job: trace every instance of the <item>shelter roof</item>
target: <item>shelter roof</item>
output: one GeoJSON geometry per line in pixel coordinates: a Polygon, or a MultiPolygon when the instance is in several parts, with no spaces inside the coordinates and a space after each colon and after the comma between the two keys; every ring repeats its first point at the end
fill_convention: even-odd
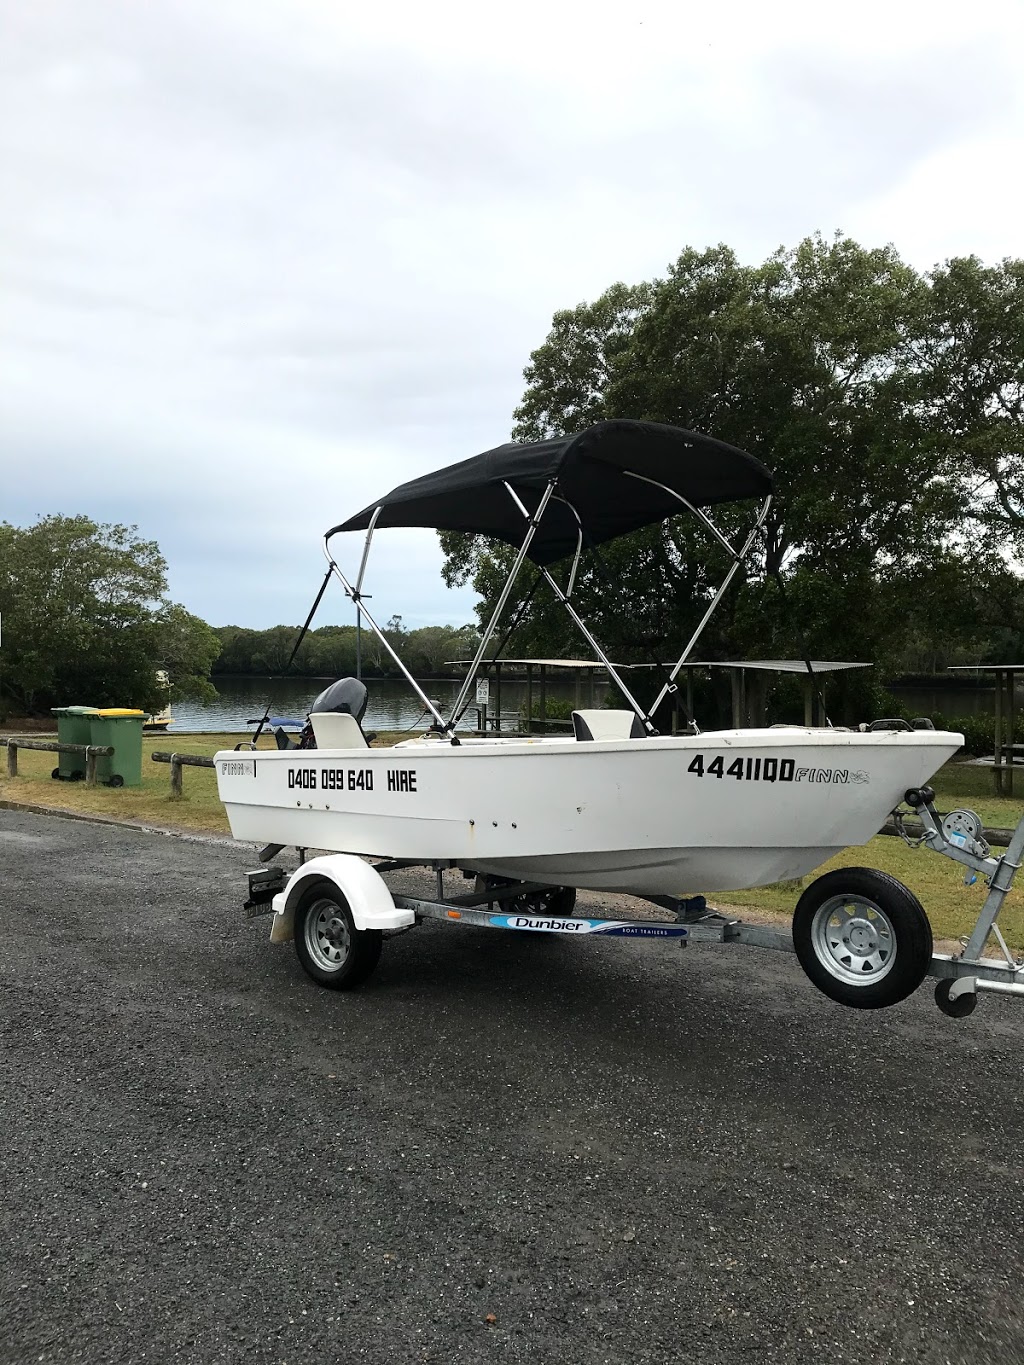
{"type": "MultiPolygon", "coordinates": [[[[590,660],[547,658],[512,658],[500,657],[496,659],[483,659],[480,667],[485,667],[489,664],[509,665],[516,666],[537,665],[570,669],[603,669],[607,666],[601,660],[590,660]]],[[[445,661],[447,666],[468,666],[473,662],[470,658],[461,660],[445,661]]]]}
{"type": "MultiPolygon", "coordinates": [[[[794,660],[776,659],[772,660],[722,660],[710,661],[686,660],[682,667],[693,668],[725,668],[769,671],[785,673],[807,673],[807,661],[799,659],[794,660]]],[[[810,660],[812,670],[816,673],[823,673],[851,669],[868,668],[874,665],[868,662],[855,662],[810,660]]],[[[670,669],[675,666],[673,662],[665,665],[647,664],[622,665],[629,668],[649,668],[664,667],[670,669]]]]}

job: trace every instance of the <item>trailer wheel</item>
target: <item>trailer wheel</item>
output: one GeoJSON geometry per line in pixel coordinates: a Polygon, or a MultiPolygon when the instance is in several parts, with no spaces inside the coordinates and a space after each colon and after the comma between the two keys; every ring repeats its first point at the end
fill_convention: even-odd
{"type": "Polygon", "coordinates": [[[527,894],[514,903],[517,909],[521,907],[522,913],[563,918],[574,915],[576,900],[576,889],[572,887],[555,887],[546,890],[527,894]]]}
{"type": "Polygon", "coordinates": [[[337,990],[353,989],[367,979],[379,961],[382,944],[381,930],[357,930],[348,905],[340,891],[331,883],[312,885],[301,893],[294,914],[294,940],[297,957],[306,973],[320,985],[337,990]]]}
{"type": "Polygon", "coordinates": [[[926,915],[915,895],[895,878],[869,868],[838,869],[817,879],[801,896],[793,917],[794,948],[806,974],[823,993],[840,1003],[857,1008],[883,1008],[901,1001],[918,988],[927,973],[932,954],[932,931],[926,915]]]}
{"type": "Polygon", "coordinates": [[[935,988],[935,1000],[940,1011],[949,1017],[956,1018],[963,1018],[972,1014],[977,1006],[978,998],[976,992],[964,993],[954,998],[950,998],[950,990],[953,983],[950,979],[940,979],[935,988]]]}
{"type": "Polygon", "coordinates": [[[543,916],[570,917],[574,913],[577,893],[574,887],[552,887],[522,895],[501,897],[499,893],[501,889],[516,885],[500,877],[487,874],[476,877],[475,888],[477,892],[495,891],[494,901],[504,914],[531,914],[543,916]]]}

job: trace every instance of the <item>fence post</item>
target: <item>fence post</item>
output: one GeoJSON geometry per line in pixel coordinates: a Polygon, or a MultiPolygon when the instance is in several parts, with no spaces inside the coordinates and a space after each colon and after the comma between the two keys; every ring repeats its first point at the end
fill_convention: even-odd
{"type": "Polygon", "coordinates": [[[170,759],[170,776],[171,798],[181,798],[183,794],[182,764],[177,754],[173,753],[170,759]]]}
{"type": "Polygon", "coordinates": [[[98,755],[95,747],[89,746],[86,750],[86,787],[95,787],[97,778],[97,763],[98,755]]]}
{"type": "Polygon", "coordinates": [[[17,742],[13,739],[7,740],[7,773],[8,777],[17,777],[18,771],[17,742]]]}

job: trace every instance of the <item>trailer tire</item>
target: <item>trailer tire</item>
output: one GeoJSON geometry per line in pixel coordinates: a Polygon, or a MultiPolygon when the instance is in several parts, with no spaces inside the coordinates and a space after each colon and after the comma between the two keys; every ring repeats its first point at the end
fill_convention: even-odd
{"type": "Polygon", "coordinates": [[[914,992],[923,981],[931,961],[933,943],[930,923],[917,897],[897,879],[874,869],[849,868],[835,870],[817,879],[801,896],[793,916],[793,943],[802,968],[818,989],[835,1001],[856,1008],[875,1009],[894,1005],[914,992]]]}
{"type": "Polygon", "coordinates": [[[301,891],[294,913],[294,940],[297,957],[305,972],[321,986],[338,990],[354,989],[363,983],[375,969],[381,955],[382,935],[380,930],[357,930],[346,899],[336,885],[326,881],[312,884],[301,891]]]}
{"type": "Polygon", "coordinates": [[[556,886],[522,896],[501,897],[498,893],[503,887],[516,885],[504,878],[488,874],[476,876],[475,889],[478,893],[495,890],[494,902],[503,914],[535,914],[541,916],[571,917],[575,911],[577,893],[575,888],[556,886]]]}
{"type": "Polygon", "coordinates": [[[953,999],[949,996],[953,982],[949,979],[940,979],[935,988],[935,1000],[940,1011],[948,1017],[955,1018],[964,1018],[973,1013],[977,1006],[978,1001],[977,992],[964,993],[953,999]]]}

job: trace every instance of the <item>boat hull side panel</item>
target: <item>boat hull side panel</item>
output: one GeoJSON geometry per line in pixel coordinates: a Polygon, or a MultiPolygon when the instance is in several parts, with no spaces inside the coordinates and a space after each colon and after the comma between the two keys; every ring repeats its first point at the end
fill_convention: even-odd
{"type": "Polygon", "coordinates": [[[702,892],[736,890],[802,877],[841,850],[835,847],[713,849],[680,848],[651,850],[641,859],[635,850],[613,850],[600,855],[588,855],[579,867],[572,858],[557,857],[465,864],[467,870],[600,891],[684,896],[702,892]]]}
{"type": "Polygon", "coordinates": [[[218,784],[235,838],[420,861],[451,860],[465,868],[586,888],[667,894],[736,889],[805,875],[838,850],[870,840],[908,787],[921,785],[958,749],[961,737],[934,732],[907,735],[765,730],[591,744],[516,744],[339,751],[318,750],[216,755],[218,784]]]}

